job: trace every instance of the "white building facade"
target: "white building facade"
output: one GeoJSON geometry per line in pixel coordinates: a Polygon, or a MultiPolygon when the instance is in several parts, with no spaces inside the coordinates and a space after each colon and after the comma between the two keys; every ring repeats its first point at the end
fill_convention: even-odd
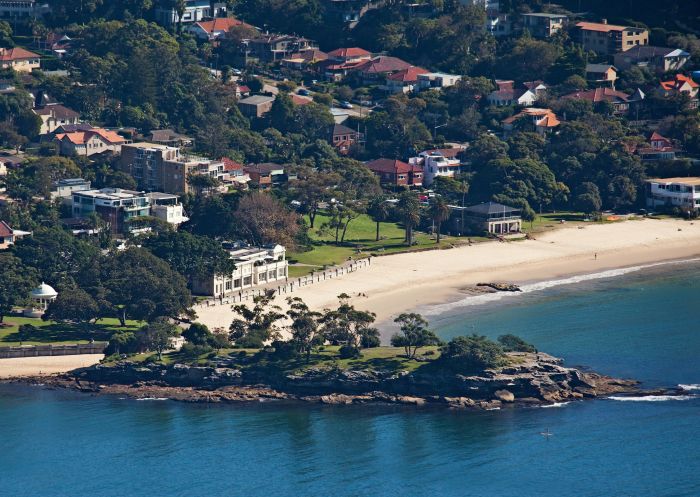
{"type": "Polygon", "coordinates": [[[671,178],[653,179],[647,181],[647,189],[646,202],[648,207],[653,208],[663,207],[668,208],[679,208],[688,211],[692,210],[696,211],[700,210],[700,177],[689,177],[685,178],[671,178]]]}

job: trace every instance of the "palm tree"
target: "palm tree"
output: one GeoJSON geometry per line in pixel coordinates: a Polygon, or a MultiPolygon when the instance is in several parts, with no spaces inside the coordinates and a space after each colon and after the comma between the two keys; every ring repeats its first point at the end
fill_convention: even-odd
{"type": "Polygon", "coordinates": [[[413,192],[406,190],[399,195],[399,200],[397,206],[400,215],[405,228],[405,241],[409,246],[412,245],[413,237],[413,228],[419,224],[420,220],[420,204],[417,195],[413,192]]]}
{"type": "Polygon", "coordinates": [[[436,225],[437,237],[436,243],[440,244],[441,234],[441,224],[449,218],[451,210],[444,198],[440,196],[435,196],[430,203],[429,213],[431,218],[436,225]]]}
{"type": "Polygon", "coordinates": [[[376,237],[375,241],[379,241],[380,237],[380,223],[386,221],[389,216],[389,206],[384,196],[380,195],[373,198],[370,202],[368,209],[368,213],[375,222],[376,224],[376,237]]]}

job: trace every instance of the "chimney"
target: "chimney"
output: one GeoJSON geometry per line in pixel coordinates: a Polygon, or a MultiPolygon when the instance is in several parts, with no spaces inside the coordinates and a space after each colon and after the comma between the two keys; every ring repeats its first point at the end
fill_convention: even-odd
{"type": "Polygon", "coordinates": [[[601,23],[604,24],[608,25],[606,24],[608,24],[608,20],[606,18],[602,18],[604,19],[601,19],[601,23]]]}

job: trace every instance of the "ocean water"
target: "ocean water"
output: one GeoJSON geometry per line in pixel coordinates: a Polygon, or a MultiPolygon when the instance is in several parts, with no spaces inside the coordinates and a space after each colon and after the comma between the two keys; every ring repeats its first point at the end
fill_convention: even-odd
{"type": "Polygon", "coordinates": [[[640,379],[648,387],[685,385],[687,395],[673,399],[661,396],[643,400],[614,398],[542,408],[492,411],[479,413],[383,406],[326,406],[268,403],[241,405],[191,405],[159,400],[139,401],[12,385],[0,385],[0,496],[335,496],[667,496],[700,496],[700,307],[700,262],[648,268],[607,277],[585,278],[563,285],[544,285],[529,292],[475,305],[463,303],[437,309],[429,318],[442,337],[474,332],[494,337],[504,333],[516,333],[543,350],[565,358],[567,364],[588,366],[601,372],[640,379]]]}

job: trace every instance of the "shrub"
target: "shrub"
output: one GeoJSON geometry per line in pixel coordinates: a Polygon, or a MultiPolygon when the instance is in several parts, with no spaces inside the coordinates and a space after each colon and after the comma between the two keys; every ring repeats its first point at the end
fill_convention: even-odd
{"type": "Polygon", "coordinates": [[[454,338],[441,348],[441,355],[438,361],[443,365],[457,372],[462,372],[469,373],[482,371],[485,369],[497,367],[504,364],[505,354],[501,346],[485,337],[474,334],[470,336],[462,336],[454,338]]]}
{"type": "Polygon", "coordinates": [[[184,357],[188,359],[195,359],[204,354],[212,353],[212,348],[207,345],[201,345],[193,344],[188,342],[182,346],[180,350],[180,354],[184,357]]]}
{"type": "Polygon", "coordinates": [[[373,348],[378,347],[381,345],[379,333],[376,329],[373,329],[374,333],[364,333],[361,338],[361,348],[373,348]]]}
{"type": "Polygon", "coordinates": [[[502,347],[506,352],[535,352],[536,350],[534,346],[526,342],[519,337],[511,334],[508,334],[499,336],[497,340],[502,347]]]}
{"type": "Polygon", "coordinates": [[[291,359],[299,355],[296,345],[291,342],[277,340],[272,343],[273,350],[270,355],[271,360],[286,360],[291,359]]]}
{"type": "Polygon", "coordinates": [[[342,345],[339,350],[339,357],[342,359],[355,359],[361,357],[361,353],[359,349],[353,346],[349,345],[342,345]]]}

